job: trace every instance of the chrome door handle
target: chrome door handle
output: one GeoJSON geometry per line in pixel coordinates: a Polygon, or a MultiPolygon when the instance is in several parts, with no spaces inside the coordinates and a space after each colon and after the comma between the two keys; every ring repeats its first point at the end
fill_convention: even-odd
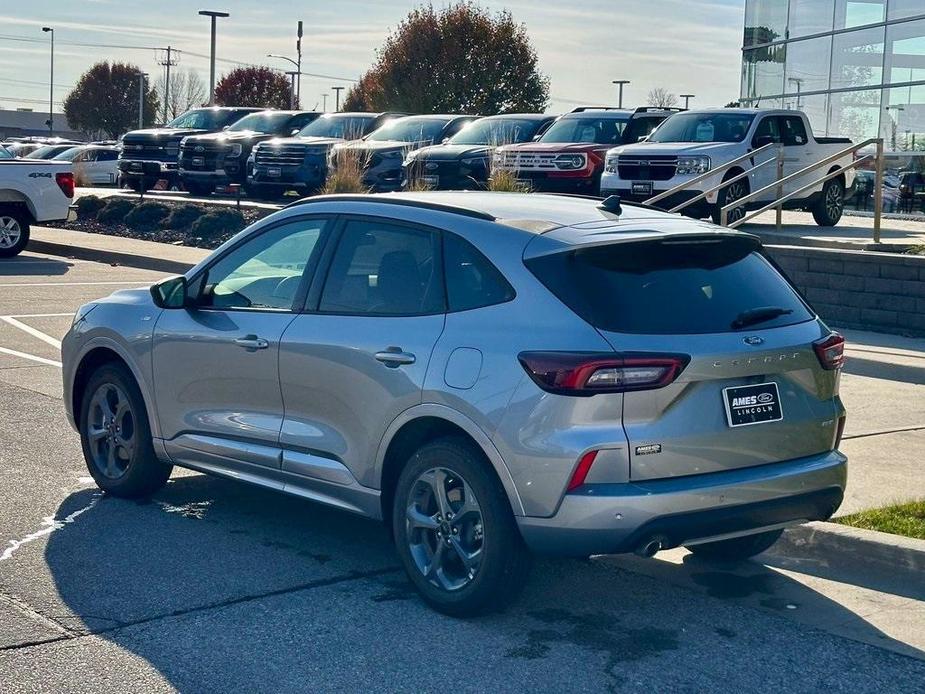
{"type": "Polygon", "coordinates": [[[255,335],[249,335],[234,339],[233,343],[250,351],[254,351],[269,348],[269,343],[266,339],[260,338],[255,335]]]}
{"type": "Polygon", "coordinates": [[[415,363],[416,359],[414,354],[402,351],[400,347],[389,347],[385,350],[375,353],[374,358],[392,369],[402,365],[407,365],[415,363]]]}

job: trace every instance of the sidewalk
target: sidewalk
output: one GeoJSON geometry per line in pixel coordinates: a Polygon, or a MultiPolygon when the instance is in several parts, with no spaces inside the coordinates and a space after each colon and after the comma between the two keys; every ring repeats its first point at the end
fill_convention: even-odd
{"type": "MultiPolygon", "coordinates": [[[[760,215],[753,221],[740,226],[739,230],[758,235],[767,244],[812,246],[861,250],[877,250],[879,246],[873,245],[873,218],[845,214],[836,227],[819,227],[814,221],[810,212],[784,211],[782,215],[783,229],[778,233],[775,224],[775,213],[770,211],[760,215]]],[[[885,245],[925,245],[925,221],[917,221],[883,218],[881,222],[881,243],[885,245]]]]}

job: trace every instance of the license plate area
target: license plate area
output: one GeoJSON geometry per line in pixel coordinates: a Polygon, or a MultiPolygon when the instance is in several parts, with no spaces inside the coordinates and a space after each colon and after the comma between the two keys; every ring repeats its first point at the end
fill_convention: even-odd
{"type": "Polygon", "coordinates": [[[196,156],[195,155],[192,159],[192,164],[193,166],[200,167],[204,166],[204,157],[196,156]]]}
{"type": "Polygon", "coordinates": [[[267,175],[270,177],[277,177],[277,178],[281,176],[281,169],[278,167],[269,167],[267,170],[267,175]]]}
{"type": "Polygon", "coordinates": [[[632,193],[640,195],[651,195],[653,192],[653,182],[632,182],[632,193]]]}
{"type": "Polygon", "coordinates": [[[753,385],[723,388],[723,397],[727,423],[732,428],[773,422],[782,420],[783,416],[778,387],[776,383],[771,382],[753,385]]]}
{"type": "Polygon", "coordinates": [[[433,186],[437,186],[439,183],[439,176],[433,175],[425,175],[421,177],[422,182],[426,185],[433,186]]]}

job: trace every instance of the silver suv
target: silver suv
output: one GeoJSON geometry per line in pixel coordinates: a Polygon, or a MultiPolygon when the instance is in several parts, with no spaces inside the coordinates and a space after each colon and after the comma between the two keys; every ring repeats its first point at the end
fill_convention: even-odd
{"type": "Polygon", "coordinates": [[[512,599],[525,580],[531,551],[581,556],[633,551],[646,555],[681,544],[708,557],[745,558],[769,548],[787,525],[830,517],[843,499],[847,459],[837,450],[845,418],[838,391],[844,339],[828,329],[765,255],[755,237],[647,208],[566,196],[468,192],[427,193],[314,197],[289,206],[251,226],[189,272],[144,289],[122,291],[80,308],[63,343],[65,401],[93,478],[105,492],[128,498],[154,494],[178,465],[287,492],[388,523],[407,574],[428,603],[447,614],[466,615],[495,609],[512,599]]]}

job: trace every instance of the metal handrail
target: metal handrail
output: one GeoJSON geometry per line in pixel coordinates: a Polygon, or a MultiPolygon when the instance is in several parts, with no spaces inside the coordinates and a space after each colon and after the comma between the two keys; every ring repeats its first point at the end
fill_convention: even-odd
{"type": "Polygon", "coordinates": [[[644,201],[643,205],[651,206],[673,194],[717,175],[725,171],[744,160],[749,159],[763,152],[779,146],[775,143],[770,143],[757,149],[748,152],[718,167],[674,187],[664,192],[654,196],[644,201]]]}
{"type": "Polygon", "coordinates": [[[694,197],[687,200],[668,211],[672,213],[679,212],[684,208],[706,197],[724,187],[749,176],[754,171],[770,163],[777,163],[778,156],[772,159],[768,159],[733,177],[725,180],[694,197]]]}
{"type": "MultiPolygon", "coordinates": [[[[776,208],[792,198],[844,173],[845,171],[856,168],[863,163],[876,157],[872,154],[868,154],[857,159],[853,162],[829,173],[825,176],[783,196],[741,218],[731,223],[722,225],[735,228],[761,214],[771,209],[776,208]]],[[[721,216],[724,222],[729,209],[737,207],[738,200],[722,208],[721,216]]]]}

